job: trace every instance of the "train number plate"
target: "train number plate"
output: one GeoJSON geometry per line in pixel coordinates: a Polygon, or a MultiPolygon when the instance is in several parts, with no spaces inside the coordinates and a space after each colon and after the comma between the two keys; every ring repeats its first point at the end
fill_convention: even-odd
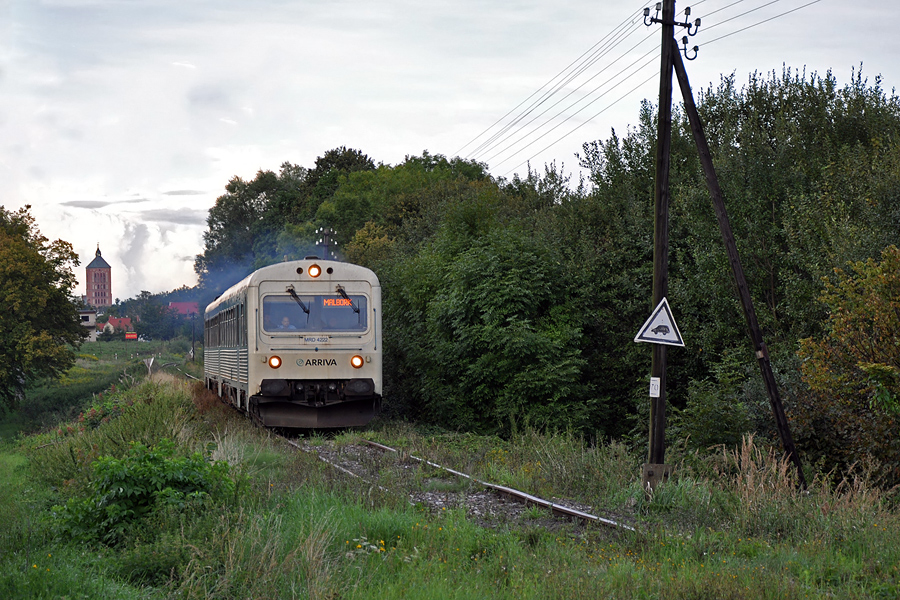
{"type": "Polygon", "coordinates": [[[315,343],[319,344],[323,343],[327,343],[330,341],[328,336],[304,336],[304,342],[309,343],[315,343]]]}

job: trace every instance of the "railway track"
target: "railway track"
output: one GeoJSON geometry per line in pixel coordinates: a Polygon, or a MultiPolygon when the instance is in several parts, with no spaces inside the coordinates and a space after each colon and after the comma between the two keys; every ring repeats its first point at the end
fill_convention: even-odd
{"type": "MultiPolygon", "coordinates": [[[[535,496],[519,490],[481,480],[464,473],[407,453],[402,453],[403,460],[408,459],[468,481],[484,491],[467,494],[479,508],[472,511],[475,515],[483,517],[496,512],[519,514],[528,507],[535,506],[545,510],[557,517],[628,531],[635,531],[634,527],[624,522],[591,514],[582,510],[535,496]],[[485,499],[484,494],[495,496],[497,500],[485,499]],[[503,507],[508,503],[512,503],[515,507],[503,507]]],[[[302,451],[311,453],[337,470],[352,477],[360,479],[386,493],[393,492],[373,481],[369,476],[355,471],[361,470],[359,457],[355,456],[350,461],[342,459],[338,453],[332,453],[327,457],[321,448],[302,444],[287,438],[283,438],[292,446],[302,451]]],[[[446,500],[437,499],[441,495],[426,492],[410,493],[410,501],[414,503],[423,501],[436,506],[444,504],[446,500]]],[[[362,440],[365,447],[384,453],[393,453],[400,456],[400,451],[385,445],[368,440],[362,440]]]]}
{"type": "MultiPolygon", "coordinates": [[[[487,494],[510,501],[521,508],[517,511],[503,508],[493,512],[520,513],[527,507],[535,506],[546,510],[555,516],[625,531],[636,531],[634,527],[620,520],[598,516],[576,508],[541,498],[520,490],[484,481],[462,472],[404,452],[403,457],[466,480],[485,490],[487,494]]],[[[336,470],[354,478],[361,480],[385,493],[396,493],[373,481],[371,477],[353,470],[354,465],[334,457],[326,457],[319,447],[299,443],[281,434],[275,434],[290,445],[302,451],[313,454],[336,470]]],[[[432,506],[453,503],[440,500],[434,502],[434,493],[429,498],[429,492],[410,493],[410,501],[414,504],[421,501],[432,506]]],[[[396,449],[373,441],[362,439],[365,446],[383,453],[402,454],[396,449]]],[[[497,503],[485,501],[483,495],[480,502],[488,508],[473,511],[476,517],[487,516],[497,507],[497,503]]],[[[360,461],[348,461],[358,465],[360,461]]],[[[477,497],[477,493],[467,495],[477,497]]]]}

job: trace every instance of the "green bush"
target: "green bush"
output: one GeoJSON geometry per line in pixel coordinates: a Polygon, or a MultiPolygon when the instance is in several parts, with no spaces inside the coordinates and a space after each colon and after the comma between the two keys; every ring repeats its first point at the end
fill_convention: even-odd
{"type": "Polygon", "coordinates": [[[69,496],[78,488],[92,480],[91,463],[99,456],[107,455],[123,457],[132,441],[152,446],[162,439],[188,439],[193,429],[190,390],[184,385],[146,380],[131,388],[117,391],[114,397],[119,405],[125,406],[121,416],[106,422],[94,429],[76,421],[61,425],[51,433],[29,437],[24,441],[31,459],[31,473],[35,480],[54,487],[69,496]]]}
{"type": "MultiPolygon", "coordinates": [[[[531,426],[541,429],[587,429],[595,420],[597,407],[582,375],[588,366],[580,351],[581,336],[575,304],[558,303],[561,294],[556,284],[555,259],[550,249],[526,239],[517,231],[499,231],[489,239],[473,241],[472,247],[451,258],[444,248],[440,260],[419,267],[433,271],[415,281],[431,278],[437,281],[422,311],[404,311],[401,331],[386,339],[392,351],[400,345],[408,361],[406,368],[416,370],[418,405],[421,418],[448,428],[508,434],[518,426],[531,426]],[[417,342],[407,343],[413,331],[417,342]]],[[[421,302],[424,293],[411,286],[394,293],[409,295],[399,303],[421,302]]],[[[401,317],[397,312],[386,313],[388,322],[401,317]]]]}
{"type": "MultiPolygon", "coordinates": [[[[134,399],[127,395],[116,394],[116,388],[114,384],[109,391],[110,397],[104,401],[102,393],[98,394],[95,402],[91,405],[87,411],[83,412],[79,415],[78,422],[86,427],[93,429],[106,422],[123,414],[126,409],[134,404],[134,399]]],[[[58,435],[63,436],[62,428],[59,428],[58,435]]]]}
{"type": "Polygon", "coordinates": [[[94,395],[118,384],[123,388],[123,370],[119,366],[101,364],[87,369],[76,366],[62,376],[58,382],[45,380],[26,390],[25,400],[21,404],[19,412],[26,431],[49,427],[61,421],[75,417],[80,409],[91,400],[94,395]]]}
{"type": "Polygon", "coordinates": [[[72,498],[63,506],[56,506],[53,510],[60,532],[78,539],[99,541],[112,546],[121,541],[132,525],[159,507],[182,509],[188,505],[202,501],[207,496],[222,498],[234,492],[235,484],[229,473],[229,465],[223,462],[211,462],[199,452],[188,456],[175,456],[175,443],[164,439],[152,448],[133,442],[127,455],[122,460],[109,456],[100,457],[93,465],[94,478],[91,484],[91,494],[84,498],[72,498]]]}

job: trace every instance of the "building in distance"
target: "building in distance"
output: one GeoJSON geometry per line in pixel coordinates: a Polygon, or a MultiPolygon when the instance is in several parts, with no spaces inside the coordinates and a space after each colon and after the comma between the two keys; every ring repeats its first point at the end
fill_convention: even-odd
{"type": "Polygon", "coordinates": [[[86,294],[84,298],[85,304],[96,309],[101,310],[110,307],[112,303],[111,278],[111,267],[102,257],[98,244],[94,260],[86,266],[86,294]]]}
{"type": "Polygon", "coordinates": [[[174,311],[179,315],[183,317],[188,317],[192,314],[199,314],[199,306],[198,302],[169,302],[169,308],[174,311]]]}

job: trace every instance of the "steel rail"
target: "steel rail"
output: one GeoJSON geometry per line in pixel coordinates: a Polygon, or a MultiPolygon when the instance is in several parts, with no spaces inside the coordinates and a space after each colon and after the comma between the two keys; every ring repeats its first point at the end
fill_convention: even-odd
{"type": "MultiPolygon", "coordinates": [[[[629,525],[601,517],[549,501],[516,489],[480,480],[467,474],[425,459],[408,454],[409,458],[471,481],[491,490],[522,502],[527,505],[533,504],[549,510],[556,515],[591,522],[610,527],[623,529],[634,532],[635,528],[629,525]]],[[[304,447],[285,436],[275,434],[290,445],[304,452],[314,454],[320,460],[340,471],[373,486],[389,494],[389,490],[337,464],[322,457],[319,453],[304,447]]],[[[366,439],[361,440],[369,446],[382,450],[400,454],[397,449],[366,439]]]]}
{"type": "MultiPolygon", "coordinates": [[[[548,509],[554,514],[571,518],[575,518],[612,527],[625,529],[629,531],[637,531],[629,525],[573,509],[532,495],[515,489],[483,481],[464,473],[416,456],[409,455],[410,458],[428,465],[469,480],[494,491],[523,502],[527,505],[532,504],[548,509]]],[[[399,453],[396,449],[379,443],[364,439],[363,441],[369,445],[382,450],[399,453]]]]}
{"type": "Polygon", "coordinates": [[[283,436],[279,436],[289,444],[304,452],[314,454],[323,462],[344,473],[359,479],[364,482],[375,487],[384,492],[389,493],[389,490],[335,463],[324,458],[317,452],[310,450],[283,436]]]}

